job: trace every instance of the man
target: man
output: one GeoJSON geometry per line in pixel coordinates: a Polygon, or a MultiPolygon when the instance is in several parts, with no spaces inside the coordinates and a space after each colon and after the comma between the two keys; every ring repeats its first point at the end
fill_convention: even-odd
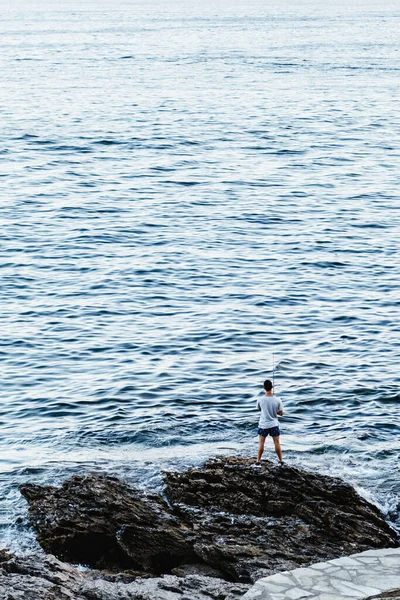
{"type": "Polygon", "coordinates": [[[281,466],[283,464],[281,447],[280,444],[280,433],[278,415],[283,416],[284,412],[282,402],[273,394],[273,385],[270,380],[266,380],[264,383],[265,396],[257,400],[257,408],[261,413],[259,421],[258,436],[259,434],[259,442],[257,460],[254,466],[261,466],[261,460],[264,450],[265,439],[269,435],[272,437],[278,458],[281,466]]]}

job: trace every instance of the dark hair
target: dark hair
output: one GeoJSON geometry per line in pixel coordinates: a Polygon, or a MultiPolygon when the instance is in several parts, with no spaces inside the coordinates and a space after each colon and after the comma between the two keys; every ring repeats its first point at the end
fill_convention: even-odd
{"type": "Polygon", "coordinates": [[[273,386],[272,382],[269,380],[265,380],[263,386],[264,384],[264,388],[267,392],[272,390],[273,386]]]}

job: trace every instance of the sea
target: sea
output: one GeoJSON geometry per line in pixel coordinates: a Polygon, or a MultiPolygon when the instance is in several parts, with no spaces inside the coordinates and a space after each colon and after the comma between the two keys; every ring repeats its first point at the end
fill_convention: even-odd
{"type": "MultiPolygon", "coordinates": [[[[285,410],[280,429],[285,462],[344,479],[382,510],[389,522],[400,530],[400,388],[399,365],[400,335],[400,185],[399,47],[400,7],[398,0],[95,0],[0,0],[0,287],[1,309],[0,362],[0,546],[22,554],[38,548],[18,486],[25,482],[57,485],[74,474],[92,471],[115,475],[143,489],[162,490],[162,470],[183,470],[218,455],[256,456],[258,415],[254,403],[265,378],[273,378],[285,410]]],[[[277,460],[267,442],[265,458],[277,460]]]]}

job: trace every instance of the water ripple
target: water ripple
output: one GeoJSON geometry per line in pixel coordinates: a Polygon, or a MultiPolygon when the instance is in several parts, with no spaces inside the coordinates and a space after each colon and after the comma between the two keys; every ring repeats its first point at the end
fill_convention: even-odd
{"type": "Polygon", "coordinates": [[[0,364],[4,402],[0,408],[2,458],[0,539],[12,548],[22,549],[34,543],[24,521],[26,508],[16,489],[21,481],[54,482],[89,468],[109,471],[144,485],[161,485],[160,466],[184,467],[217,452],[254,453],[257,416],[252,399],[275,362],[275,380],[287,413],[282,422],[284,450],[288,460],[340,476],[356,484],[399,526],[399,379],[398,375],[399,235],[398,159],[400,148],[397,91],[397,8],[391,1],[378,8],[371,1],[357,7],[310,2],[284,7],[276,2],[221,3],[217,6],[159,2],[115,9],[108,1],[63,7],[46,6],[37,13],[23,0],[1,15],[3,83],[0,92],[3,125],[0,174],[5,192],[0,212],[2,237],[0,269],[2,309],[0,364]]]}

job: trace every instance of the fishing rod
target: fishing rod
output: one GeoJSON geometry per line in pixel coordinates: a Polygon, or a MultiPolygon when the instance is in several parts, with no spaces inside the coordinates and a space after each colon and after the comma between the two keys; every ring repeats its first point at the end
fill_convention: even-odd
{"type": "Polygon", "coordinates": [[[273,364],[273,371],[272,378],[273,390],[275,387],[275,362],[274,353],[272,354],[273,362],[272,360],[273,364]]]}

